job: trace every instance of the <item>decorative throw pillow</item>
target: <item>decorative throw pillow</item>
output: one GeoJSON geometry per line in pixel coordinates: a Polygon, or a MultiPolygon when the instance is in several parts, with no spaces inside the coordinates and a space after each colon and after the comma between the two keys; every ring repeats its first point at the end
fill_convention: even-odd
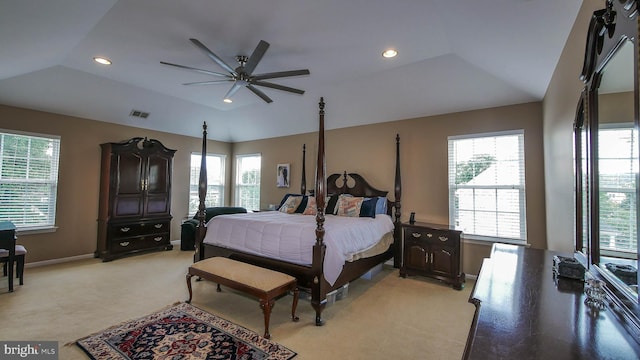
{"type": "Polygon", "coordinates": [[[316,215],[317,211],[317,207],[315,199],[315,197],[309,195],[306,206],[303,212],[301,213],[304,215],[316,215]]]}
{"type": "Polygon", "coordinates": [[[335,215],[337,210],[337,203],[339,196],[338,194],[334,194],[330,196],[326,202],[325,214],[330,214],[335,215]]]}
{"type": "Polygon", "coordinates": [[[278,211],[290,196],[302,196],[302,194],[298,194],[289,193],[285,194],[277,208],[278,211]]]}
{"type": "Polygon", "coordinates": [[[375,198],[364,198],[363,202],[362,203],[359,215],[361,217],[368,217],[375,218],[376,212],[376,206],[378,199],[378,198],[373,197],[375,198]]]}
{"type": "Polygon", "coordinates": [[[291,214],[295,213],[296,209],[297,209],[301,202],[303,197],[301,196],[289,196],[282,205],[279,209],[280,212],[291,214]]]}
{"type": "Polygon", "coordinates": [[[356,197],[340,195],[337,204],[337,215],[340,216],[355,217],[359,217],[361,208],[364,198],[360,197],[356,197]]]}
{"type": "Polygon", "coordinates": [[[295,213],[299,213],[302,214],[306,208],[308,201],[309,196],[305,195],[303,197],[302,195],[302,200],[300,202],[298,207],[296,208],[295,213]]]}

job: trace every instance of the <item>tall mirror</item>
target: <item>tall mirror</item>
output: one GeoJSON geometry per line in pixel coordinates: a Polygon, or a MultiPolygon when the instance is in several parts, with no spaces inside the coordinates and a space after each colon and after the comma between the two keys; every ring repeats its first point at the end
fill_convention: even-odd
{"type": "Polygon", "coordinates": [[[632,74],[634,73],[634,48],[632,40],[625,40],[605,66],[601,74],[600,84],[597,89],[597,150],[597,164],[599,249],[594,260],[606,274],[633,298],[638,298],[637,282],[638,246],[636,193],[638,169],[638,146],[634,120],[634,83],[632,74]]]}
{"type": "Polygon", "coordinates": [[[581,78],[585,83],[585,88],[579,102],[574,126],[576,201],[576,256],[587,268],[591,276],[605,281],[608,297],[613,311],[617,311],[640,331],[640,297],[638,291],[638,216],[639,170],[640,166],[638,136],[638,0],[606,0],[604,9],[594,12],[588,31],[584,65],[581,78]]]}

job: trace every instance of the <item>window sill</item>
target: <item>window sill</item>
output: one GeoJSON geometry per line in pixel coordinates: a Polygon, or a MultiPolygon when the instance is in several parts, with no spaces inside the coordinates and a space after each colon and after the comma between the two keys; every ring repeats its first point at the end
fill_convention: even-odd
{"type": "Polygon", "coordinates": [[[58,228],[57,226],[52,226],[54,227],[34,227],[30,228],[16,229],[17,236],[18,235],[33,235],[38,234],[51,233],[56,232],[58,228]]]}
{"type": "Polygon", "coordinates": [[[467,235],[463,233],[463,240],[462,238],[463,243],[478,245],[492,246],[495,243],[499,243],[515,245],[529,247],[531,246],[526,241],[510,239],[493,238],[474,235],[467,235]]]}

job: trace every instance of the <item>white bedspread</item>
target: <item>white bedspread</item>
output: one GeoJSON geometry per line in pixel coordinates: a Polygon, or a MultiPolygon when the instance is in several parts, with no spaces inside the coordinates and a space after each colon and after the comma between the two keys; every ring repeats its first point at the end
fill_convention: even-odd
{"type": "MultiPolygon", "coordinates": [[[[316,217],[311,215],[287,214],[276,211],[254,213],[221,215],[212,218],[208,223],[204,243],[217,245],[267,257],[303,265],[310,265],[312,261],[312,248],[315,242],[316,217]]],[[[389,215],[378,214],[376,218],[362,217],[357,218],[329,215],[325,216],[325,231],[324,242],[326,246],[324,265],[324,277],[333,286],[342,270],[346,259],[355,253],[371,248],[387,233],[393,231],[393,223],[389,215]]]]}

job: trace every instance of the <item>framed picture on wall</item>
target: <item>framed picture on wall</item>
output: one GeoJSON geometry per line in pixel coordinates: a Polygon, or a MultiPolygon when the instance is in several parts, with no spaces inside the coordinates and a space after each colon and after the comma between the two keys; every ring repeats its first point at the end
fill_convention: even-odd
{"type": "Polygon", "coordinates": [[[278,164],[277,167],[277,187],[280,188],[289,188],[290,186],[290,164],[278,164]]]}

